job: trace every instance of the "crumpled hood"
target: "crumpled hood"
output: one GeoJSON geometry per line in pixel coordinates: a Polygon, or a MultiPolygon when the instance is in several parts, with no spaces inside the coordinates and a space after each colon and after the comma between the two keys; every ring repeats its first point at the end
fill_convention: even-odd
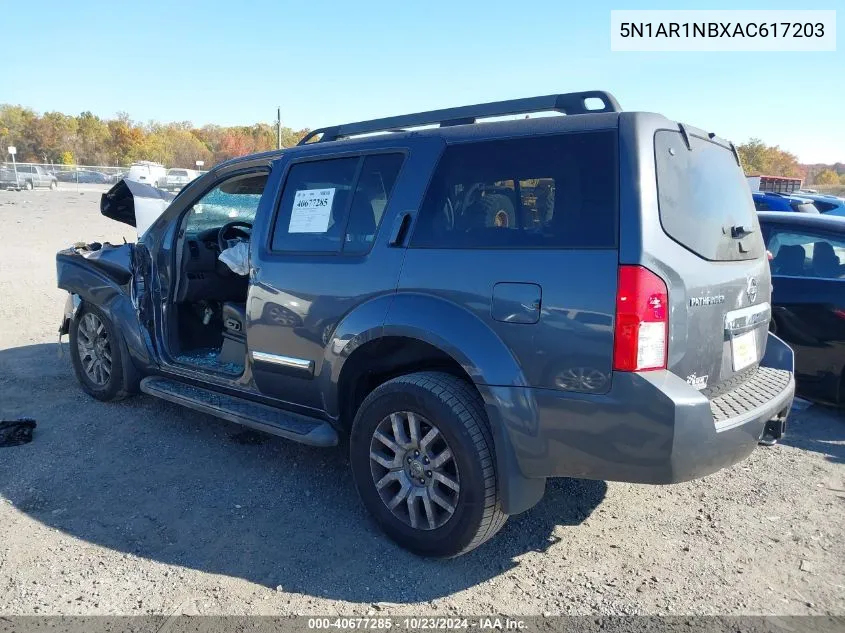
{"type": "Polygon", "coordinates": [[[100,207],[102,215],[137,228],[138,235],[141,236],[169,205],[176,195],[144,183],[123,179],[102,195],[100,207]]]}

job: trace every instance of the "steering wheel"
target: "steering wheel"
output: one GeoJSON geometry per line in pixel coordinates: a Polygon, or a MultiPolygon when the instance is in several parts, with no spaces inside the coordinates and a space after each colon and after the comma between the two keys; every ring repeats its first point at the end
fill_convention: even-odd
{"type": "Polygon", "coordinates": [[[228,240],[237,237],[237,235],[233,235],[232,237],[227,237],[229,232],[236,233],[248,240],[251,236],[252,223],[243,221],[234,221],[227,223],[220,228],[217,237],[218,246],[221,252],[225,250],[229,247],[228,240]],[[248,231],[243,229],[250,229],[248,231]]]}

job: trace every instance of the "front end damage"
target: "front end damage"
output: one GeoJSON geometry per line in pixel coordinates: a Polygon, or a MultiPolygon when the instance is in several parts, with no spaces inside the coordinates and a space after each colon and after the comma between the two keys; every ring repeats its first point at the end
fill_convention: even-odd
{"type": "Polygon", "coordinates": [[[69,334],[71,320],[76,316],[78,309],[81,304],[81,300],[77,294],[68,293],[60,325],[58,330],[59,338],[59,344],[61,347],[62,341],[62,337],[69,334]]]}
{"type": "Polygon", "coordinates": [[[90,244],[78,243],[70,248],[58,252],[56,258],[58,287],[67,290],[68,294],[58,332],[60,346],[63,336],[69,334],[71,321],[75,317],[82,302],[82,296],[94,288],[81,288],[80,281],[88,275],[77,269],[81,266],[90,267],[90,271],[102,281],[131,295],[132,275],[133,244],[124,244],[116,246],[109,243],[102,244],[95,242],[90,244]]]}
{"type": "Polygon", "coordinates": [[[151,366],[151,343],[141,325],[138,294],[139,280],[133,272],[138,265],[137,259],[139,249],[133,244],[90,243],[80,244],[58,252],[56,256],[57,276],[57,285],[68,292],[58,329],[60,350],[63,336],[70,334],[73,324],[86,304],[95,306],[104,313],[120,335],[120,343],[126,353],[123,357],[125,375],[134,374],[151,366]]]}
{"type": "MultiPolygon", "coordinates": [[[[124,243],[118,244],[92,242],[76,244],[57,253],[56,258],[58,287],[69,292],[58,329],[60,346],[63,335],[71,334],[74,322],[86,304],[95,306],[106,316],[118,332],[127,353],[124,357],[142,372],[153,366],[151,351],[154,347],[145,326],[152,324],[149,299],[145,290],[145,271],[151,270],[149,251],[141,244],[124,243]]],[[[136,227],[140,238],[168,206],[173,196],[148,185],[122,180],[101,196],[101,213],[105,216],[136,227]]],[[[131,367],[126,367],[127,376],[131,367]]]]}
{"type": "Polygon", "coordinates": [[[132,276],[133,244],[126,243],[121,245],[103,244],[94,242],[89,244],[77,243],[73,247],[57,252],[57,286],[70,292],[66,302],[63,316],[59,331],[60,336],[68,334],[70,321],[76,313],[81,303],[81,294],[88,294],[79,285],[82,276],[76,268],[80,266],[88,267],[98,277],[102,277],[101,281],[129,292],[132,285],[132,276]]]}

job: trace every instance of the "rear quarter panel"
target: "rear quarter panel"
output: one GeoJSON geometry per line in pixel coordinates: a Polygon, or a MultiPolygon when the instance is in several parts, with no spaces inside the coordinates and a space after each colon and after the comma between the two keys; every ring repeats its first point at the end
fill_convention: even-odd
{"type": "MultiPolygon", "coordinates": [[[[771,278],[767,260],[763,257],[748,260],[712,262],[702,258],[670,237],[663,229],[658,202],[658,188],[655,161],[654,135],[657,130],[678,131],[678,124],[659,115],[647,113],[623,113],[620,118],[620,263],[641,265],[655,272],[666,281],[669,292],[669,334],[668,369],[683,379],[696,375],[708,377],[710,386],[732,373],[730,343],[725,332],[724,312],[750,306],[745,290],[749,279],[753,277],[758,281],[758,293],[753,302],[756,306],[771,301],[771,278]],[[710,295],[723,296],[724,303],[690,307],[690,298],[710,295]]],[[[760,327],[756,337],[758,356],[764,355],[767,331],[760,327]]],[[[706,135],[700,129],[695,134],[706,135]]],[[[759,239],[759,225],[755,228],[759,239]]]]}
{"type": "MultiPolygon", "coordinates": [[[[513,355],[528,386],[556,388],[597,393],[606,392],[610,387],[613,341],[613,323],[617,277],[617,255],[615,250],[466,250],[409,248],[400,284],[400,293],[416,293],[430,296],[470,313],[474,321],[491,332],[513,355]],[[533,324],[504,322],[493,318],[492,305],[494,286],[502,282],[535,284],[541,287],[541,304],[539,321],[533,324]]],[[[465,335],[474,336],[471,329],[465,335]]]]}

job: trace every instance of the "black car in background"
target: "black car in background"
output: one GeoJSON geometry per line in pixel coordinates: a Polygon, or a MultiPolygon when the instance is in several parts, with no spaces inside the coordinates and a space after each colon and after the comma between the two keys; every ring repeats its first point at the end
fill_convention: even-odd
{"type": "Polygon", "coordinates": [[[794,349],[796,380],[799,396],[845,405],[845,218],[831,216],[784,212],[759,212],[758,216],[770,258],[773,285],[771,330],[794,349]]]}
{"type": "Polygon", "coordinates": [[[57,174],[58,180],[62,182],[94,184],[107,184],[112,182],[107,174],[92,170],[80,170],[74,171],[64,171],[57,174]]]}

